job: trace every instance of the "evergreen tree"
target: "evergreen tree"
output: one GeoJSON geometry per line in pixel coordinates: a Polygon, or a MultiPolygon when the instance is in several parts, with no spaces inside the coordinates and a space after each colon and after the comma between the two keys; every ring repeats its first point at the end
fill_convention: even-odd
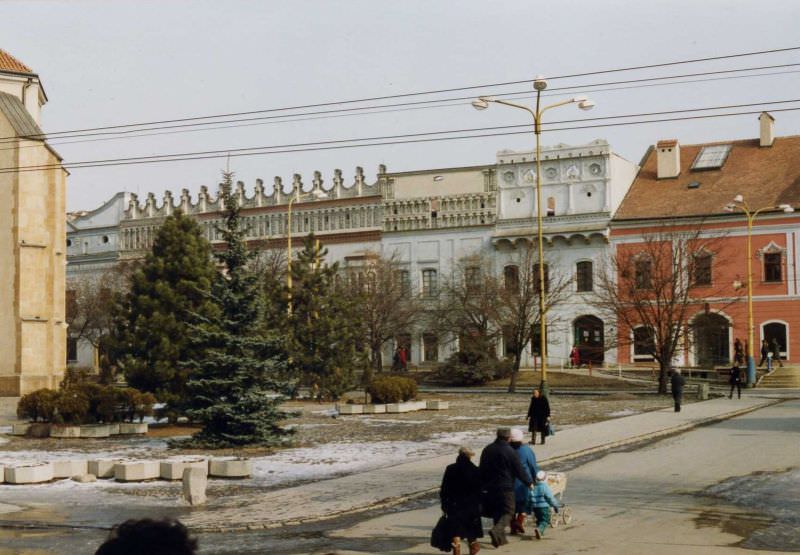
{"type": "Polygon", "coordinates": [[[364,371],[367,362],[363,348],[363,326],[356,297],[347,293],[347,289],[337,287],[338,263],[330,266],[322,264],[328,251],[320,247],[312,233],[304,239],[304,247],[292,265],[293,284],[288,327],[291,331],[291,369],[293,374],[299,377],[301,384],[318,390],[321,396],[336,399],[356,385],[355,375],[357,370],[364,371]]]}
{"type": "Polygon", "coordinates": [[[285,374],[286,354],[279,336],[265,328],[263,299],[258,278],[249,268],[254,256],[246,246],[246,230],[242,228],[237,200],[231,193],[232,174],[224,171],[222,188],[225,210],[224,227],[219,228],[227,248],[216,255],[223,271],[218,274],[209,296],[220,309],[211,317],[200,317],[197,324],[192,325],[193,337],[192,344],[201,355],[189,360],[186,365],[191,371],[188,387],[189,417],[203,424],[203,429],[193,436],[191,443],[198,446],[227,447],[254,444],[267,445],[276,443],[288,432],[279,426],[279,422],[289,416],[280,410],[280,393],[286,390],[286,384],[280,377],[285,374]]]}
{"type": "Polygon", "coordinates": [[[188,370],[180,364],[195,354],[197,349],[189,342],[190,331],[187,323],[190,313],[208,317],[214,314],[216,309],[207,296],[216,273],[211,256],[210,245],[203,236],[200,226],[192,219],[177,211],[166,219],[158,231],[151,250],[140,267],[131,274],[129,293],[117,296],[113,311],[113,326],[104,346],[112,366],[123,372],[129,385],[143,391],[151,392],[173,409],[179,409],[184,396],[188,370]]]}

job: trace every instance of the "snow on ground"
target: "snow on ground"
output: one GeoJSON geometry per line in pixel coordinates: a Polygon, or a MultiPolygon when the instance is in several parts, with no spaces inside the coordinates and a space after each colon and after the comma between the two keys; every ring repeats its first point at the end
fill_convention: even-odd
{"type": "Polygon", "coordinates": [[[640,412],[632,409],[624,409],[622,410],[609,413],[608,412],[608,416],[612,418],[620,417],[629,416],[636,414],[640,412]]]}

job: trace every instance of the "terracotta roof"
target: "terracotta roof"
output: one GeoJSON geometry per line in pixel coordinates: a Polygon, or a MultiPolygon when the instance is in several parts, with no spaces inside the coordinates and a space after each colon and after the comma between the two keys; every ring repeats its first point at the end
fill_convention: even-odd
{"type": "Polygon", "coordinates": [[[657,151],[652,148],[645,154],[639,173],[613,218],[614,221],[631,219],[700,216],[724,213],[724,206],[732,201],[735,195],[742,194],[749,205],[757,208],[785,203],[800,208],[800,136],[777,137],[771,147],[759,147],[759,139],[721,142],[695,145],[680,145],[680,174],[676,178],[657,179],[657,151]],[[690,167],[703,146],[732,144],[731,152],[720,169],[692,171],[690,167]],[[700,183],[690,188],[689,184],[694,182],[700,183]]]}
{"type": "Polygon", "coordinates": [[[18,73],[33,74],[33,70],[5,51],[0,48],[0,71],[6,71],[18,73]]]}

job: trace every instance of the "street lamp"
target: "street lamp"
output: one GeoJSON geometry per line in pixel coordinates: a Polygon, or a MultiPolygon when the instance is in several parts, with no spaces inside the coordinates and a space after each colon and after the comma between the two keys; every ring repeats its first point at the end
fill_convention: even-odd
{"type": "Polygon", "coordinates": [[[747,266],[747,297],[748,319],[747,387],[754,387],[756,380],[756,370],[754,358],[754,325],[752,279],[752,231],[753,223],[757,215],[766,210],[780,210],[786,213],[794,213],[794,209],[790,204],[768,205],[753,211],[741,194],[737,194],[731,203],[727,204],[724,208],[726,212],[734,212],[738,209],[744,213],[747,219],[747,244],[746,248],[747,266]]]}
{"type": "MultiPolygon", "coordinates": [[[[293,202],[298,199],[302,191],[298,188],[289,199],[287,207],[287,280],[288,296],[287,311],[288,315],[292,315],[292,219],[291,215],[293,202]]],[[[313,200],[328,198],[327,192],[315,189],[310,193],[313,200]]]]}
{"type": "Polygon", "coordinates": [[[542,374],[541,391],[544,396],[548,395],[547,374],[547,368],[546,311],[542,221],[543,223],[542,207],[541,156],[541,147],[540,140],[542,116],[547,110],[569,104],[576,104],[581,110],[589,110],[596,106],[594,102],[582,95],[560,101],[540,108],[541,92],[547,88],[547,81],[541,76],[535,76],[533,86],[536,92],[536,102],[535,109],[518,103],[486,96],[482,96],[472,102],[472,106],[478,110],[487,109],[491,102],[525,110],[533,117],[536,149],[537,231],[538,237],[539,281],[540,337],[540,349],[542,374]]]}

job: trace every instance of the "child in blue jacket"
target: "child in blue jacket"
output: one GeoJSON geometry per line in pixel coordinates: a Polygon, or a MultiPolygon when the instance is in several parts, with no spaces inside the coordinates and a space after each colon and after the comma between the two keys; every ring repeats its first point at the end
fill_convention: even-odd
{"type": "Polygon", "coordinates": [[[535,515],[536,521],[536,526],[534,533],[537,539],[541,539],[550,523],[550,507],[552,507],[557,514],[561,505],[552,492],[546,481],[547,476],[546,472],[540,470],[536,475],[535,480],[535,486],[530,490],[529,501],[529,513],[531,512],[535,515]]]}

